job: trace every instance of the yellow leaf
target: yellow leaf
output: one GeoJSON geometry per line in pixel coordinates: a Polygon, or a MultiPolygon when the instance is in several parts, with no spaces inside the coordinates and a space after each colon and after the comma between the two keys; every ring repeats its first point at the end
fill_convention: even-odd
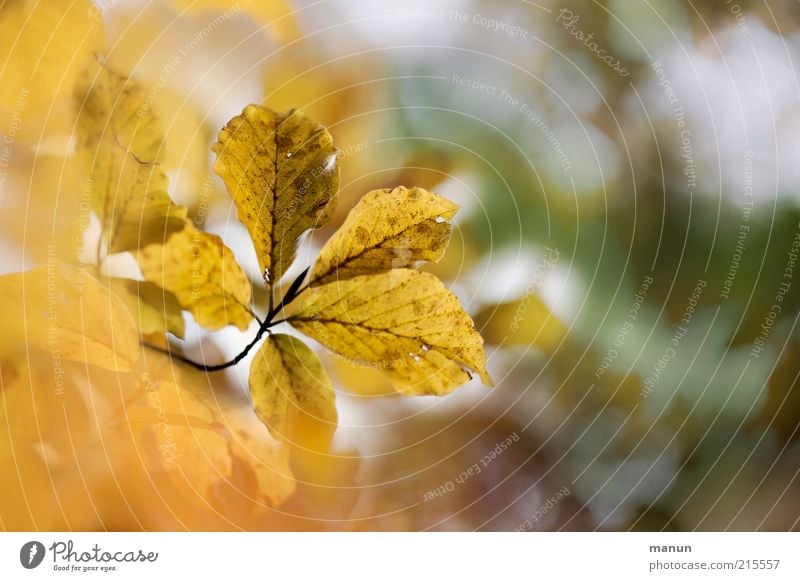
{"type": "Polygon", "coordinates": [[[475,316],[475,322],[487,342],[500,346],[521,345],[533,345],[548,353],[555,351],[566,334],[565,326],[535,294],[529,294],[516,301],[487,306],[475,316]]]}
{"type": "Polygon", "coordinates": [[[84,270],[52,259],[44,266],[28,272],[16,273],[0,277],[0,318],[4,325],[4,332],[0,342],[0,350],[25,353],[29,348],[49,353],[52,357],[54,370],[60,369],[63,361],[83,362],[111,370],[130,371],[140,356],[139,338],[131,315],[119,298],[84,270]]]}
{"type": "Polygon", "coordinates": [[[335,149],[328,131],[303,113],[295,111],[278,114],[264,107],[249,105],[240,116],[233,118],[222,130],[213,148],[217,155],[215,170],[223,179],[237,206],[239,219],[247,228],[253,240],[263,276],[268,283],[277,282],[295,256],[297,240],[306,230],[320,228],[329,220],[335,209],[339,178],[335,149]]]}
{"type": "Polygon", "coordinates": [[[164,241],[170,234],[184,228],[186,209],[173,203],[167,192],[168,179],[159,163],[164,154],[163,132],[160,124],[151,111],[141,88],[129,80],[116,75],[99,64],[89,68],[77,91],[78,120],[77,125],[77,154],[90,185],[92,194],[92,208],[99,217],[110,253],[134,250],[151,243],[164,241]]]}
{"type": "Polygon", "coordinates": [[[126,305],[133,315],[141,334],[146,335],[170,332],[180,338],[184,338],[185,328],[180,304],[173,293],[151,282],[115,278],[111,278],[109,282],[112,290],[126,305]]]}
{"type": "MultiPolygon", "coordinates": [[[[4,55],[0,69],[0,125],[5,135],[31,142],[41,138],[41,125],[52,126],[50,116],[72,121],[62,114],[60,103],[68,104],[70,95],[81,72],[92,57],[92,53],[100,49],[104,41],[102,21],[91,17],[91,2],[87,0],[68,2],[61,0],[17,0],[0,2],[0,54],[4,55]]],[[[71,124],[63,123],[58,129],[65,132],[69,131],[71,124]]]]}
{"type": "Polygon", "coordinates": [[[311,273],[312,286],[338,280],[343,280],[362,275],[411,266],[418,261],[438,261],[444,253],[450,237],[451,226],[448,221],[458,209],[457,205],[442,197],[420,188],[397,187],[393,189],[374,190],[365,195],[351,211],[346,221],[324,246],[311,273]]]}
{"type": "Polygon", "coordinates": [[[172,235],[165,245],[156,244],[145,247],[136,254],[145,279],[173,293],[182,307],[191,312],[199,324],[209,330],[218,330],[229,324],[245,330],[253,319],[249,307],[251,296],[250,281],[220,237],[196,229],[188,222],[183,230],[172,235]]]}
{"type": "Polygon", "coordinates": [[[187,387],[153,376],[144,376],[138,393],[128,400],[116,426],[104,436],[122,451],[134,446],[148,477],[166,477],[188,497],[201,505],[217,500],[215,509],[230,513],[230,506],[225,505],[237,501],[246,503],[251,511],[259,504],[277,505],[292,493],[294,486],[285,450],[271,440],[251,411],[225,395],[215,395],[208,385],[187,387]]]}
{"type": "Polygon", "coordinates": [[[457,298],[433,275],[409,269],[396,269],[381,274],[367,275],[312,288],[303,293],[289,315],[291,323],[299,330],[348,359],[378,363],[389,374],[397,388],[410,395],[444,395],[471,378],[465,367],[478,372],[485,383],[492,384],[484,365],[486,361],[482,340],[469,316],[464,312],[457,298]]]}
{"type": "Polygon", "coordinates": [[[335,428],[338,420],[332,383],[314,352],[298,339],[286,334],[277,334],[269,337],[260,348],[251,366],[249,384],[251,395],[256,412],[269,429],[273,436],[280,439],[291,439],[291,418],[302,412],[319,421],[327,423],[335,428]]]}
{"type": "Polygon", "coordinates": [[[249,14],[257,22],[264,25],[264,31],[278,43],[285,43],[298,35],[297,25],[291,5],[283,0],[249,0],[245,2],[238,0],[171,0],[176,7],[198,12],[220,11],[224,17],[228,18],[242,10],[249,14]]]}

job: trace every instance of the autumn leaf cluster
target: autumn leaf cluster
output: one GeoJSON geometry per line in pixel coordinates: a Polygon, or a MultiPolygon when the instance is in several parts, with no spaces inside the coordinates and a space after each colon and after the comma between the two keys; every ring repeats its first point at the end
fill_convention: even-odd
{"type": "MultiPolygon", "coordinates": [[[[143,514],[154,518],[147,526],[192,528],[246,523],[255,510],[284,502],[296,488],[286,450],[296,453],[316,430],[324,436],[317,449],[325,448],[337,423],[334,387],[320,359],[359,372],[381,372],[399,394],[445,395],[477,374],[488,384],[482,338],[455,296],[421,264],[439,261],[448,246],[456,204],[419,186],[420,173],[394,171],[390,182],[410,184],[386,189],[383,177],[359,182],[349,179],[366,170],[355,156],[347,164],[349,189],[342,205],[353,206],[353,183],[369,183],[341,227],[327,239],[313,264],[296,264],[297,245],[313,231],[329,232],[339,193],[340,156],[329,131],[315,120],[326,117],[329,125],[357,111],[352,87],[365,87],[311,68],[303,79],[323,84],[334,96],[336,115],[302,99],[303,111],[276,112],[261,105],[250,105],[221,128],[212,149],[217,179],[209,193],[201,182],[209,160],[207,117],[171,82],[156,94],[147,73],[135,71],[140,83],[112,71],[130,71],[148,21],[143,18],[121,42],[105,47],[103,24],[91,2],[79,0],[66,7],[56,0],[6,3],[0,9],[0,44],[9,54],[0,92],[5,134],[14,137],[12,179],[28,194],[4,198],[3,230],[7,238],[21,239],[25,252],[40,268],[0,277],[0,308],[6,331],[0,341],[1,418],[10,428],[0,443],[0,464],[18,475],[0,484],[6,502],[0,516],[7,527],[92,528],[115,520],[120,528],[138,527],[143,514]],[[250,235],[261,276],[253,281],[221,237],[205,231],[194,213],[200,192],[216,196],[216,183],[226,187],[239,221],[250,235]],[[210,335],[203,335],[204,361],[188,362],[181,340],[191,337],[194,324],[210,332],[235,326],[247,345],[233,361],[223,361],[210,335]],[[239,363],[249,372],[249,395],[228,375],[203,374],[239,363]]],[[[274,24],[264,29],[277,42],[296,32],[282,2],[242,4],[249,16],[274,24]]],[[[189,13],[240,6],[232,1],[171,2],[189,13]]],[[[363,141],[364,123],[337,124],[337,140],[363,141]]],[[[308,63],[270,62],[269,78],[293,76],[308,63]]],[[[299,103],[296,93],[270,90],[269,104],[282,109],[299,103]]],[[[481,315],[481,326],[491,331],[491,317],[481,315]]],[[[354,392],[354,378],[337,378],[354,392]]]]}
{"type": "MultiPolygon", "coordinates": [[[[256,320],[258,332],[244,354],[266,335],[252,362],[249,384],[255,411],[277,438],[287,438],[292,417],[303,414],[335,427],[337,419],[332,383],[312,349],[296,336],[272,332],[276,324],[286,323],[347,360],[384,369],[400,392],[411,395],[444,395],[470,379],[473,370],[488,384],[482,339],[458,300],[435,276],[415,269],[422,262],[439,260],[449,240],[455,204],[421,188],[400,187],[369,192],[357,203],[340,229],[324,245],[315,264],[285,289],[278,284],[292,265],[300,237],[327,224],[335,209],[339,184],[338,156],[329,131],[297,109],[282,113],[252,104],[225,125],[212,149],[216,155],[215,171],[221,176],[236,206],[237,216],[250,234],[270,301],[263,320],[257,315],[248,278],[220,237],[197,229],[187,218],[187,210],[170,200],[167,177],[159,162],[166,146],[158,120],[144,105],[145,93],[134,83],[99,65],[90,69],[79,86],[78,150],[91,192],[91,204],[102,226],[97,260],[121,252],[134,253],[144,280],[112,279],[108,283],[138,317],[140,333],[147,339],[167,333],[184,337],[182,310],[190,312],[200,326],[213,331],[231,324],[244,331],[256,320]]],[[[215,370],[224,366],[197,364],[200,369],[215,370]]]]}

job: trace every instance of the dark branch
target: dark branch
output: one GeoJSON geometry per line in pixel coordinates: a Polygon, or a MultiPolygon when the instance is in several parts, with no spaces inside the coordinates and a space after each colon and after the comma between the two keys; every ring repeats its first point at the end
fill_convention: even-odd
{"type": "Polygon", "coordinates": [[[253,340],[233,359],[223,363],[210,365],[196,362],[182,355],[173,353],[169,345],[166,349],[158,346],[142,342],[143,346],[168,355],[173,359],[180,361],[200,371],[209,372],[219,371],[234,366],[244,359],[247,355],[269,329],[274,326],[285,321],[285,319],[275,320],[281,311],[306,289],[301,286],[309,270],[307,267],[292,283],[280,303],[269,311],[264,321],[260,323],[259,329],[253,340]]]}

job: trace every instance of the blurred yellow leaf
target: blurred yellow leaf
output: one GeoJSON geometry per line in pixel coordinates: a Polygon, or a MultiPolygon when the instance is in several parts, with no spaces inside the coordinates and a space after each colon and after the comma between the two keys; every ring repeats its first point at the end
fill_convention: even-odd
{"type": "Polygon", "coordinates": [[[92,208],[99,217],[110,253],[134,250],[148,244],[165,240],[170,234],[183,228],[186,212],[185,208],[175,205],[167,193],[168,183],[167,177],[159,163],[164,154],[163,133],[160,123],[151,112],[143,91],[138,85],[111,72],[100,64],[88,69],[77,91],[78,120],[77,125],[77,153],[92,190],[92,208]]]}
{"type": "Polygon", "coordinates": [[[237,206],[239,218],[247,228],[253,240],[263,276],[268,283],[277,283],[295,256],[297,239],[307,230],[319,228],[329,220],[335,208],[339,177],[336,155],[331,136],[326,129],[302,113],[295,111],[279,114],[260,106],[250,105],[223,128],[213,148],[217,155],[215,170],[223,179],[237,206]]]}
{"type": "Polygon", "coordinates": [[[760,423],[771,427],[782,442],[788,442],[800,439],[800,431],[798,427],[800,423],[800,357],[800,346],[794,341],[790,341],[783,347],[770,376],[761,410],[758,414],[756,419],[752,419],[751,423],[756,424],[760,423]]]}
{"type": "MultiPolygon", "coordinates": [[[[332,128],[344,119],[362,111],[365,104],[364,93],[373,89],[367,84],[370,76],[363,76],[371,68],[364,62],[353,63],[349,58],[344,64],[329,57],[329,60],[321,59],[316,51],[310,54],[301,47],[284,47],[290,55],[284,59],[272,59],[264,63],[264,104],[275,110],[285,110],[297,108],[329,127],[335,138],[337,144],[342,144],[341,136],[334,132],[342,127],[332,128]]],[[[363,133],[359,139],[364,139],[363,133]]]]}
{"type": "Polygon", "coordinates": [[[64,361],[83,362],[112,370],[130,371],[140,357],[140,345],[131,315],[120,299],[83,269],[52,259],[44,266],[31,271],[0,276],[0,318],[6,326],[0,344],[4,351],[23,352],[34,349],[52,354],[54,366],[59,367],[64,361]]]}
{"type": "Polygon", "coordinates": [[[444,256],[437,263],[428,263],[420,266],[420,270],[430,273],[445,281],[456,280],[475,265],[479,261],[485,250],[471,233],[460,230],[451,238],[444,256]]]}
{"type": "Polygon", "coordinates": [[[397,187],[393,189],[374,190],[365,195],[351,211],[346,221],[324,246],[311,273],[311,285],[318,285],[337,280],[343,280],[362,275],[411,266],[418,261],[438,261],[444,252],[450,237],[451,225],[449,221],[458,209],[457,205],[442,197],[420,188],[397,187]]]}
{"type": "Polygon", "coordinates": [[[297,36],[298,31],[292,8],[285,0],[251,0],[244,2],[240,0],[171,0],[176,7],[182,9],[187,9],[194,12],[204,12],[217,11],[229,16],[243,10],[260,24],[264,25],[265,32],[278,43],[284,43],[297,36]]]}
{"type": "Polygon", "coordinates": [[[244,331],[253,319],[250,309],[251,289],[250,281],[220,237],[197,229],[187,222],[183,230],[172,235],[165,245],[155,244],[145,247],[136,254],[145,279],[173,293],[182,307],[191,312],[199,324],[209,330],[217,330],[231,324],[244,331]]]}
{"type": "Polygon", "coordinates": [[[273,436],[280,439],[290,439],[292,431],[290,426],[291,418],[299,413],[304,413],[321,422],[326,422],[335,427],[338,421],[333,388],[330,379],[313,351],[300,340],[284,333],[269,336],[256,355],[251,367],[249,383],[251,395],[256,412],[269,429],[273,436]]]}
{"type": "MultiPolygon", "coordinates": [[[[7,135],[30,142],[41,137],[41,123],[51,124],[48,117],[53,116],[67,121],[69,117],[61,115],[59,104],[68,101],[77,79],[93,52],[100,49],[104,41],[102,22],[91,15],[92,3],[88,0],[77,0],[66,3],[61,0],[14,0],[0,3],[0,54],[4,55],[0,69],[0,126],[7,135]]],[[[72,123],[65,123],[60,129],[68,131],[72,123]]]]}
{"type": "MultiPolygon", "coordinates": [[[[381,90],[380,68],[373,55],[362,53],[348,55],[345,60],[332,53],[325,53],[325,47],[316,46],[310,51],[307,46],[296,44],[283,47],[287,58],[271,59],[264,63],[264,105],[279,111],[297,108],[327,127],[341,152],[341,157],[349,157],[348,164],[344,167],[364,169],[363,154],[370,142],[380,138],[374,116],[363,113],[390,105],[386,92],[381,90]]],[[[366,177],[363,171],[356,171],[350,174],[353,179],[366,177]]]]}
{"type": "Polygon", "coordinates": [[[139,281],[116,278],[111,278],[109,282],[112,290],[125,304],[133,315],[140,333],[146,335],[170,332],[180,338],[184,337],[185,330],[183,317],[181,313],[181,306],[176,296],[171,292],[149,281],[139,281]]]}
{"type": "Polygon", "coordinates": [[[381,372],[379,364],[366,364],[347,359],[337,354],[330,354],[325,360],[326,365],[331,369],[335,380],[350,393],[365,397],[375,397],[397,394],[387,375],[381,372]]]}
{"type": "Polygon", "coordinates": [[[0,403],[0,469],[4,476],[0,480],[0,520],[3,530],[102,530],[94,505],[100,499],[91,497],[99,480],[91,457],[80,463],[78,459],[94,436],[92,429],[94,425],[77,376],[89,370],[87,366],[55,359],[48,352],[33,349],[5,358],[0,356],[2,383],[0,403]]]}
{"type": "MultiPolygon", "coordinates": [[[[198,500],[231,502],[238,495],[255,507],[259,502],[273,507],[289,496],[294,489],[294,482],[288,467],[286,451],[270,440],[250,409],[237,405],[227,397],[215,396],[208,386],[177,385],[173,382],[149,375],[142,378],[140,389],[125,402],[125,406],[108,433],[112,441],[124,448],[133,446],[149,476],[165,475],[177,487],[198,500]]],[[[219,511],[227,509],[223,502],[216,502],[219,511]]]]}
{"type": "Polygon", "coordinates": [[[539,348],[548,353],[552,353],[562,341],[566,333],[566,329],[562,322],[555,316],[536,294],[528,294],[516,301],[486,306],[474,317],[475,324],[487,342],[498,346],[531,345],[539,348]]]}
{"type": "Polygon", "coordinates": [[[290,311],[289,320],[296,328],[348,359],[379,364],[389,374],[397,388],[410,395],[444,395],[470,379],[470,374],[464,367],[477,371],[485,383],[490,384],[491,380],[485,368],[486,359],[482,340],[469,316],[464,312],[457,298],[433,275],[409,269],[396,269],[380,274],[361,276],[308,289],[290,311]]]}
{"type": "Polygon", "coordinates": [[[7,243],[23,248],[26,259],[40,263],[46,260],[52,250],[59,259],[75,263],[83,243],[83,231],[90,221],[90,212],[88,196],[84,199],[79,169],[73,158],[29,153],[15,152],[4,184],[0,176],[0,195],[3,199],[0,215],[0,232],[7,243]]]}
{"type": "Polygon", "coordinates": [[[188,204],[199,200],[200,196],[207,192],[211,187],[204,185],[207,177],[211,175],[208,152],[212,141],[212,134],[205,124],[205,117],[188,98],[181,94],[167,89],[161,89],[157,94],[151,93],[153,97],[152,109],[164,128],[164,140],[169,145],[166,149],[162,163],[163,169],[169,173],[175,199],[188,204]]]}
{"type": "Polygon", "coordinates": [[[295,489],[286,449],[271,439],[241,392],[219,384],[208,386],[208,380],[173,367],[164,355],[147,352],[148,371],[140,374],[112,372],[78,363],[65,363],[63,376],[54,373],[50,354],[33,352],[26,356],[0,360],[3,382],[0,415],[0,468],[8,476],[0,479],[0,516],[5,530],[194,530],[263,529],[275,515],[272,507],[286,500],[295,489]]]}

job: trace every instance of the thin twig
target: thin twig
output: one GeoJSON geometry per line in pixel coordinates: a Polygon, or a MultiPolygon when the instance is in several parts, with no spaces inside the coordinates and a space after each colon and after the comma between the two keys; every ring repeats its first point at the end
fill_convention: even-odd
{"type": "MultiPolygon", "coordinates": [[[[251,310],[251,313],[259,323],[259,329],[253,340],[232,360],[219,364],[210,365],[196,362],[182,355],[172,353],[169,342],[166,349],[142,341],[143,346],[165,354],[192,367],[201,371],[210,372],[219,371],[235,365],[245,358],[252,349],[260,340],[265,333],[269,333],[270,328],[278,324],[285,322],[291,318],[275,320],[281,311],[293,301],[307,287],[299,288],[308,271],[307,268],[292,284],[278,305],[271,308],[263,322],[251,310]]],[[[270,292],[270,299],[273,297],[270,292]]]]}
{"type": "Polygon", "coordinates": [[[210,365],[196,362],[184,356],[178,354],[174,354],[170,348],[165,349],[161,347],[144,342],[141,342],[144,346],[168,355],[173,359],[176,359],[192,367],[201,371],[210,372],[219,371],[235,365],[245,358],[250,351],[268,330],[266,325],[262,324],[254,339],[232,360],[219,364],[210,365]]]}

